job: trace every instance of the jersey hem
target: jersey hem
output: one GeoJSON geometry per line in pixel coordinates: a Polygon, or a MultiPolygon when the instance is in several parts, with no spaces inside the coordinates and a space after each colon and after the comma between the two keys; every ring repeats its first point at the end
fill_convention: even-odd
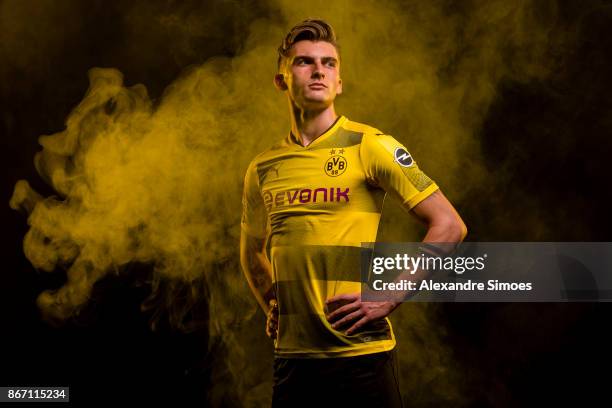
{"type": "Polygon", "coordinates": [[[364,348],[358,348],[352,347],[346,350],[332,351],[298,351],[294,352],[282,351],[275,351],[273,356],[284,358],[330,358],[351,357],[388,351],[392,350],[396,345],[396,340],[386,340],[384,345],[374,347],[370,345],[364,348]]]}

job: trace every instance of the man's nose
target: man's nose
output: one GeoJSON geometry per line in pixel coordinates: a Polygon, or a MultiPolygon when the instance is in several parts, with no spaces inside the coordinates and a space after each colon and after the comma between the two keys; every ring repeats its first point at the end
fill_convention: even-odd
{"type": "Polygon", "coordinates": [[[323,66],[320,62],[316,62],[314,66],[314,69],[312,75],[313,78],[320,78],[320,79],[324,78],[325,75],[323,70],[323,66]]]}

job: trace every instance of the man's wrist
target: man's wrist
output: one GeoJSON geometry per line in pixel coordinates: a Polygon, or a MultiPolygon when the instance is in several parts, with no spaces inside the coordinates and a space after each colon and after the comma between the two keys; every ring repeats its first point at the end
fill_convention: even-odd
{"type": "Polygon", "coordinates": [[[275,286],[273,282],[272,285],[270,287],[263,296],[264,301],[266,305],[269,305],[271,300],[276,300],[276,297],[275,286]]]}
{"type": "Polygon", "coordinates": [[[402,299],[392,299],[387,302],[390,304],[390,312],[391,312],[397,308],[403,301],[402,299]]]}

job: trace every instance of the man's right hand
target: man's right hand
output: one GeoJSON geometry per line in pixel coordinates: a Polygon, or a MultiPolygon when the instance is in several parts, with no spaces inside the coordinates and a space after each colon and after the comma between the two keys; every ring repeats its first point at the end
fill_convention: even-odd
{"type": "Polygon", "coordinates": [[[276,299],[271,299],[269,302],[269,306],[267,314],[266,329],[266,335],[272,339],[276,339],[277,335],[278,325],[278,305],[276,299]]]}

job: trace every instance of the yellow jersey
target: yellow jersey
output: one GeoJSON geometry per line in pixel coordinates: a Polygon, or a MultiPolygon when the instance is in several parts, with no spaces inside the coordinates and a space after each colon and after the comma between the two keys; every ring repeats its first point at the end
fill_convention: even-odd
{"type": "Polygon", "coordinates": [[[337,294],[361,292],[361,259],[362,243],[375,243],[384,199],[387,193],[398,200],[408,211],[439,188],[437,184],[421,171],[407,149],[393,137],[367,125],[351,121],[341,115],[330,128],[306,147],[291,132],[281,141],[254,158],[248,167],[245,178],[241,227],[252,237],[267,238],[267,255],[271,263],[278,304],[279,316],[275,355],[280,357],[311,358],[354,356],[392,350],[396,343],[392,327],[388,318],[373,322],[350,335],[332,328],[325,316],[325,300],[337,294]]]}

